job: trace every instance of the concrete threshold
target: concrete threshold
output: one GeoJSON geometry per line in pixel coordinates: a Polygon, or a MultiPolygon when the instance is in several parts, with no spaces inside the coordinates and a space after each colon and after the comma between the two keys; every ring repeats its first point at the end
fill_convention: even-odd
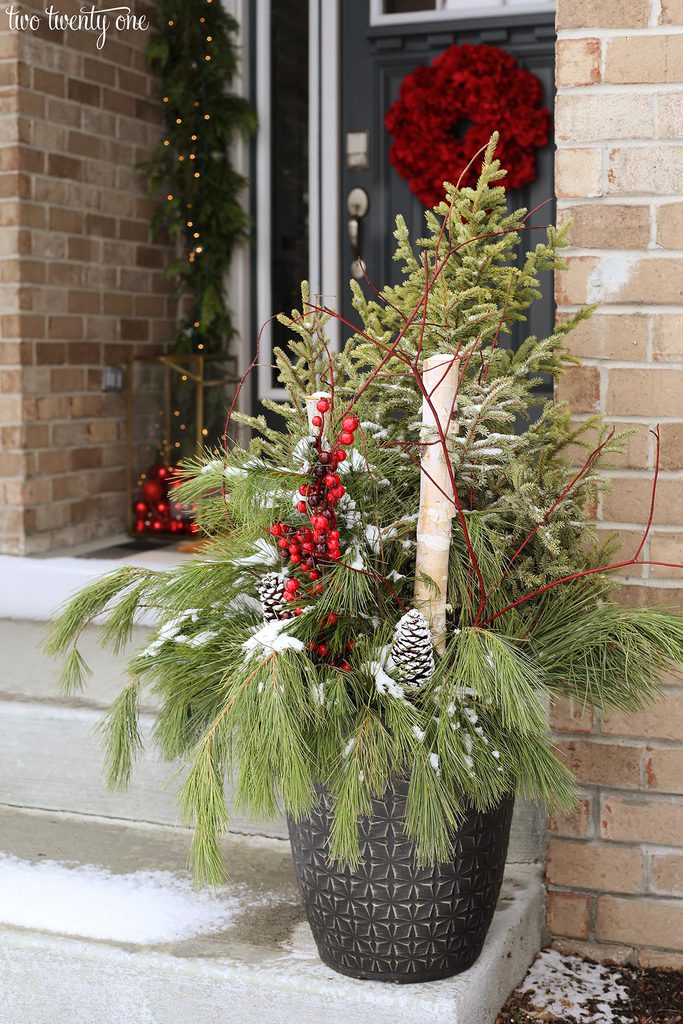
{"type": "MultiPolygon", "coordinates": [[[[236,910],[219,928],[171,941],[127,941],[91,937],[108,933],[95,897],[87,907],[86,934],[63,934],[53,923],[48,930],[35,925],[43,911],[49,921],[49,891],[42,907],[33,908],[32,927],[22,926],[21,910],[11,913],[0,902],[0,975],[3,979],[0,1024],[226,1024],[366,1024],[492,1024],[507,995],[518,984],[542,942],[543,890],[538,868],[509,866],[502,894],[482,956],[472,969],[453,979],[415,986],[395,986],[356,981],[337,975],[320,962],[300,904],[287,844],[277,840],[244,837],[227,839],[225,846],[231,881],[221,898],[232,900],[236,910]]],[[[41,875],[69,871],[87,881],[94,875],[102,893],[109,884],[150,885],[163,906],[183,884],[184,900],[191,900],[185,863],[188,834],[180,830],[151,828],[0,807],[0,866],[31,876],[30,865],[41,875]]]]}

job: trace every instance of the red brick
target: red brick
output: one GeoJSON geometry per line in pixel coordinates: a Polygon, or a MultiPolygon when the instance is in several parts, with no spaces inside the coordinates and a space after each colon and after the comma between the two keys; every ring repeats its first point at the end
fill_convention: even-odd
{"type": "Polygon", "coordinates": [[[619,942],[626,941],[635,945],[653,946],[666,949],[683,947],[683,903],[679,901],[658,900],[645,898],[627,899],[611,896],[603,896],[598,899],[597,908],[596,935],[601,939],[619,942]]]}
{"type": "Polygon", "coordinates": [[[556,745],[566,764],[575,775],[580,783],[597,784],[620,787],[627,786],[639,787],[640,781],[640,767],[642,756],[642,748],[637,745],[628,745],[592,740],[571,738],[573,739],[557,739],[556,745]]]}
{"type": "Polygon", "coordinates": [[[572,837],[584,837],[591,836],[593,832],[593,825],[592,821],[593,813],[593,796],[588,794],[582,794],[573,811],[565,815],[551,815],[548,825],[550,832],[561,836],[572,837]]]}
{"type": "Polygon", "coordinates": [[[609,892],[635,893],[643,891],[643,873],[641,853],[638,849],[620,845],[597,842],[583,842],[550,838],[548,846],[547,880],[552,885],[609,892]]]}
{"type": "Polygon", "coordinates": [[[616,841],[645,842],[655,845],[683,846],[683,803],[675,798],[654,800],[648,794],[647,798],[611,794],[603,799],[601,814],[601,834],[604,838],[616,841]]]}
{"type": "Polygon", "coordinates": [[[559,892],[548,892],[548,926],[552,934],[583,939],[588,938],[590,927],[590,900],[588,896],[579,894],[559,892]]]}

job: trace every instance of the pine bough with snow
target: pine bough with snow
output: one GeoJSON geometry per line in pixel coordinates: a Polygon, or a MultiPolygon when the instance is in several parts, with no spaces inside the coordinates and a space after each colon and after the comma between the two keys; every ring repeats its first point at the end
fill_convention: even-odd
{"type": "Polygon", "coordinates": [[[644,548],[617,557],[588,519],[604,483],[600,471],[622,444],[596,416],[574,425],[565,406],[551,401],[538,409],[538,381],[559,378],[569,363],[566,336],[590,311],[580,311],[543,340],[531,336],[514,352],[503,342],[539,295],[539,275],[558,267],[565,234],[549,227],[539,242],[523,211],[507,212],[501,171],[490,146],[476,189],[447,187],[445,201],[426,215],[427,236],[412,243],[400,217],[395,232],[403,283],[380,291],[352,284],[357,325],[338,354],[324,333],[333,312],[313,304],[304,285],[301,310],[280,318],[293,332],[288,349],[275,355],[288,402],[263,404],[279,414],[280,430],[261,417],[238,417],[253,432],[249,446],[209,452],[185,468],[180,498],[193,506],[206,539],[200,555],[168,573],[127,566],[80,592],[52,629],[51,651],[67,653],[62,683],[69,689],[81,684],[86,669],[78,651],[79,633],[103,612],[102,642],[121,650],[141,609],[156,611],[159,624],[151,643],[130,661],[130,680],[103,723],[110,784],[127,784],[141,742],[136,711],[143,688],[150,688],[159,704],[154,739],[164,758],[190,766],[179,796],[186,822],[194,825],[193,860],[198,878],[218,881],[222,873],[219,837],[230,825],[224,795],[225,776],[233,775],[236,809],[259,816],[304,814],[313,807],[315,782],[324,781],[336,801],[330,856],[353,865],[359,860],[358,819],[397,774],[411,779],[405,824],[421,863],[448,856],[451,835],[466,803],[487,809],[511,791],[569,809],[574,799],[573,776],[555,753],[549,736],[548,707],[559,698],[573,697],[580,707],[634,711],[656,698],[661,674],[683,659],[683,627],[675,615],[616,603],[614,572],[638,574],[644,548]],[[413,606],[421,453],[432,443],[444,444],[455,489],[449,559],[446,642],[435,650],[422,610],[413,606]],[[457,433],[439,438],[421,434],[421,367],[425,357],[444,352],[459,358],[457,433]],[[306,399],[321,392],[311,418],[306,399]]]}

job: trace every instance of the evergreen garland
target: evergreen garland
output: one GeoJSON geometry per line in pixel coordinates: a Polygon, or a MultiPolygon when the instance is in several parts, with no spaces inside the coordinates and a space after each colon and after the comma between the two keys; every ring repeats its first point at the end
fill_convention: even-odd
{"type": "Polygon", "coordinates": [[[502,342],[539,294],[539,274],[559,267],[566,234],[552,228],[519,259],[519,249],[529,237],[525,210],[508,211],[493,139],[475,189],[446,187],[446,200],[426,214],[426,236],[412,243],[401,217],[395,231],[403,281],[370,300],[352,283],[358,328],[338,354],[324,333],[332,312],[313,303],[304,284],[301,312],[281,317],[295,337],[275,358],[289,402],[264,404],[279,411],[285,427],[277,431],[261,416],[240,418],[255,430],[249,446],[206,453],[185,466],[180,499],[194,506],[207,539],[200,556],[164,573],[128,566],[86,588],[70,602],[52,629],[49,650],[67,655],[62,682],[68,690],[84,683],[85,666],[77,650],[80,632],[102,615],[104,644],[125,645],[138,611],[154,609],[159,621],[150,644],[130,661],[131,682],[105,721],[109,783],[126,784],[140,743],[137,708],[140,691],[149,686],[158,705],[155,741],[164,757],[188,764],[179,799],[187,823],[196,825],[191,856],[199,879],[222,878],[219,838],[229,825],[224,779],[234,778],[233,805],[257,816],[276,814],[279,800],[295,819],[314,807],[316,781],[327,784],[336,806],[329,855],[352,866],[359,861],[358,819],[398,773],[410,776],[405,824],[421,864],[451,855],[452,833],[466,803],[484,810],[512,792],[567,809],[575,799],[574,778],[552,748],[547,707],[557,698],[573,698],[586,707],[635,711],[657,698],[661,674],[683,663],[683,621],[663,610],[625,607],[615,601],[612,569],[641,564],[649,525],[634,556],[614,561],[590,519],[596,496],[606,484],[601,471],[624,441],[595,417],[574,428],[567,405],[549,402],[529,425],[540,374],[559,379],[569,361],[564,338],[591,311],[583,309],[544,339],[529,337],[516,353],[502,342]],[[420,469],[422,396],[417,383],[421,360],[439,352],[460,357],[459,432],[447,442],[461,513],[453,516],[449,560],[446,651],[435,652],[411,608],[416,574],[415,551],[420,469]],[[405,622],[410,622],[423,679],[417,687],[401,676],[401,661],[411,656],[405,622]],[[578,474],[568,453],[579,445],[590,453],[578,474]],[[319,390],[330,395],[319,399],[309,425],[306,399],[319,390]],[[282,586],[287,609],[273,619],[282,586]]]}
{"type": "Polygon", "coordinates": [[[186,298],[174,348],[180,353],[224,354],[234,332],[225,296],[225,280],[235,246],[248,238],[250,220],[238,198],[247,181],[233,167],[229,148],[238,136],[248,137],[256,132],[256,115],[247,100],[228,90],[237,69],[238,57],[234,36],[239,26],[217,0],[159,0],[156,27],[148,45],[147,58],[151,68],[159,75],[159,91],[163,108],[164,135],[149,161],[141,167],[152,195],[162,193],[152,224],[155,235],[164,229],[178,244],[178,255],[166,271],[177,283],[179,297],[186,298]]]}

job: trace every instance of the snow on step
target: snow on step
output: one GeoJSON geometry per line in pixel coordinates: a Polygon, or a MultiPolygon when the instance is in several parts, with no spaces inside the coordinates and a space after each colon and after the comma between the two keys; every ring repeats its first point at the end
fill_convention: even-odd
{"type": "Polygon", "coordinates": [[[0,917],[13,922],[0,926],[0,1024],[216,1024],[391,1024],[492,1024],[507,995],[524,976],[542,938],[543,892],[539,874],[530,868],[510,868],[483,953],[476,965],[459,977],[424,985],[396,986],[357,981],[337,975],[320,962],[300,905],[287,844],[274,840],[240,838],[226,843],[232,880],[225,893],[206,893],[195,902],[184,867],[188,836],[179,830],[123,826],[80,818],[0,808],[0,917]],[[11,895],[12,885],[32,886],[36,904],[48,899],[49,907],[20,908],[21,894],[11,895]],[[66,929],[92,936],[64,935],[66,929]]]}
{"type": "Polygon", "coordinates": [[[189,878],[162,871],[141,871],[117,875],[92,865],[72,866],[49,860],[34,864],[15,857],[0,854],[0,924],[120,943],[143,944],[171,942],[225,929],[249,907],[249,894],[243,887],[233,886],[223,893],[195,890],[189,878]]]}

